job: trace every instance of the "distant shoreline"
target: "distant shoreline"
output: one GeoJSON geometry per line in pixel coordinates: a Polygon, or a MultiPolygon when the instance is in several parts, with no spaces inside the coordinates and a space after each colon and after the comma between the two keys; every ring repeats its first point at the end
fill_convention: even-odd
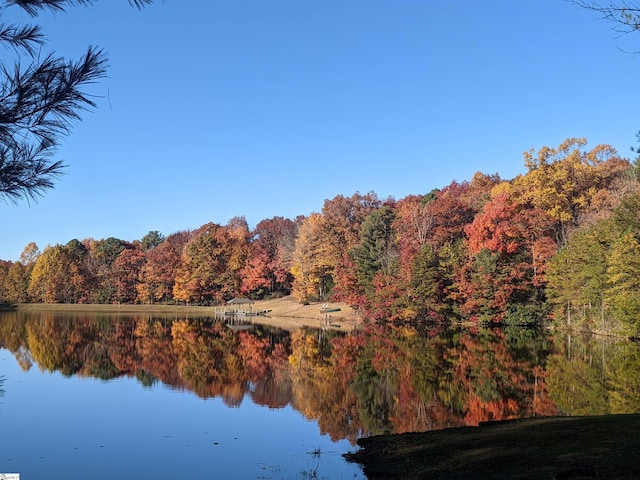
{"type": "MultiPolygon", "coordinates": [[[[344,331],[352,331],[357,325],[357,317],[352,308],[343,303],[328,303],[332,308],[340,310],[326,314],[321,313],[324,304],[318,303],[304,305],[299,303],[290,296],[269,300],[258,300],[252,305],[253,311],[269,311],[267,315],[252,316],[246,318],[254,323],[272,326],[289,330],[296,330],[303,327],[322,328],[322,327],[344,331]]],[[[197,306],[156,304],[152,305],[126,304],[53,304],[29,303],[13,305],[0,305],[0,311],[16,310],[18,311],[74,313],[83,312],[95,312],[121,314],[134,314],[153,313],[163,315],[194,315],[206,317],[215,317],[217,312],[221,310],[222,306],[197,306]]]]}

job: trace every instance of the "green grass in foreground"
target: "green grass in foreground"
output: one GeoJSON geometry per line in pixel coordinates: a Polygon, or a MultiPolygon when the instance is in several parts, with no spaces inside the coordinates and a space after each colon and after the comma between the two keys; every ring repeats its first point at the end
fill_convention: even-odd
{"type": "Polygon", "coordinates": [[[586,479],[640,479],[640,414],[590,417],[567,417],[539,418],[483,424],[479,427],[457,428],[431,432],[369,437],[357,441],[362,450],[344,455],[348,460],[362,464],[368,480],[387,479],[586,479]]]}

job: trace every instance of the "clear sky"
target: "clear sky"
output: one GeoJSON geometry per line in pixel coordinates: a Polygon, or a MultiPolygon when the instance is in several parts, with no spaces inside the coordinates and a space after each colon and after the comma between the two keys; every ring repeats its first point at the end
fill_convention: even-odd
{"type": "MultiPolygon", "coordinates": [[[[0,259],[17,260],[24,246],[34,240],[40,248],[74,239],[117,237],[131,242],[156,229],[165,235],[211,222],[225,224],[233,216],[244,215],[252,228],[262,219],[280,216],[291,218],[321,210],[324,199],[374,191],[382,198],[424,193],[452,182],[472,179],[474,172],[497,173],[506,180],[524,172],[522,151],[557,145],[567,137],[587,137],[590,146],[608,142],[626,157],[640,127],[637,88],[640,71],[640,57],[623,51],[640,48],[640,33],[617,39],[611,25],[566,0],[167,0],[138,11],[123,0],[104,0],[89,8],[70,8],[66,14],[45,14],[34,20],[44,26],[50,48],[60,55],[77,59],[90,44],[105,48],[110,57],[109,77],[90,88],[100,107],[84,116],[55,156],[68,164],[67,174],[38,203],[0,204],[0,259]]],[[[29,21],[15,6],[3,12],[3,21],[29,21]]],[[[4,50],[4,59],[11,61],[13,52],[4,50]]]]}

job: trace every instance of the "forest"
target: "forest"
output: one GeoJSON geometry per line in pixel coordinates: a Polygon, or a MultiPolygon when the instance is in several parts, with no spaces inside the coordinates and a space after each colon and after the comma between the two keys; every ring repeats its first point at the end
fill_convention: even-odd
{"type": "Polygon", "coordinates": [[[613,147],[604,144],[589,148],[585,139],[571,138],[556,147],[544,147],[524,153],[525,173],[507,181],[496,174],[476,173],[470,181],[455,181],[427,193],[381,199],[373,192],[326,199],[320,211],[290,219],[277,217],[261,220],[252,230],[243,216],[230,219],[226,225],[211,222],[194,229],[164,235],[155,230],[132,242],[117,238],[72,240],[40,249],[33,243],[28,244],[17,262],[0,260],[0,303],[112,303],[216,305],[238,296],[262,299],[292,294],[299,302],[344,301],[355,308],[364,322],[413,325],[463,320],[477,324],[532,324],[552,322],[594,330],[615,330],[636,337],[640,323],[640,171],[640,157],[632,161],[620,156],[613,147]]]}

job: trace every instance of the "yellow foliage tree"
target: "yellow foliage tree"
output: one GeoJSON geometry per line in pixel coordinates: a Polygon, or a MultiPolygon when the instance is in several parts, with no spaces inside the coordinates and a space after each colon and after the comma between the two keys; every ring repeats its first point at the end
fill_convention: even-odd
{"type": "Polygon", "coordinates": [[[324,237],[324,219],[321,214],[313,213],[302,222],[296,239],[291,272],[294,276],[293,288],[292,292],[295,298],[301,302],[307,302],[313,300],[324,300],[325,296],[331,287],[333,280],[331,274],[334,267],[329,249],[324,237]]]}
{"type": "Polygon", "coordinates": [[[587,210],[599,190],[607,187],[611,180],[606,174],[608,162],[622,162],[613,146],[599,145],[589,151],[583,150],[587,143],[585,138],[571,138],[566,140],[558,148],[543,147],[536,152],[532,150],[524,153],[524,162],[528,172],[523,176],[517,177],[514,181],[515,191],[519,194],[521,202],[530,202],[533,206],[541,209],[557,222],[558,226],[557,232],[560,243],[564,243],[567,233],[567,228],[576,224],[580,214],[587,210]]]}

